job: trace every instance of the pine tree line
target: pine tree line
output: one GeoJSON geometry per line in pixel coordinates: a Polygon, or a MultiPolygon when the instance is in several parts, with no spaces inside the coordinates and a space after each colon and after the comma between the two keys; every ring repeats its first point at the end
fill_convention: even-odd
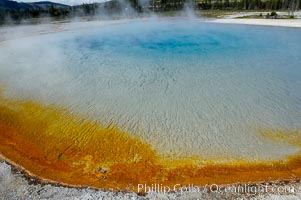
{"type": "Polygon", "coordinates": [[[292,15],[295,10],[301,9],[301,0],[114,0],[109,2],[101,3],[85,4],[64,8],[51,5],[48,9],[24,9],[26,10],[14,9],[10,10],[0,9],[0,25],[8,21],[12,21],[17,24],[23,20],[34,18],[49,17],[61,18],[66,17],[85,16],[104,15],[108,16],[124,12],[126,10],[130,10],[129,12],[143,13],[144,12],[159,12],[183,10],[187,6],[192,9],[201,10],[215,9],[224,10],[288,10],[292,15]]]}

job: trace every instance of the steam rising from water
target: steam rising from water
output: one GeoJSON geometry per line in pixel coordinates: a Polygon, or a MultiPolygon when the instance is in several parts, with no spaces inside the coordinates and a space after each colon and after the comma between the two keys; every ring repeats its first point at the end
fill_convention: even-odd
{"type": "Polygon", "coordinates": [[[301,30],[241,26],[204,24],[197,21],[173,20],[138,20],[116,25],[95,27],[85,31],[60,33],[34,37],[2,43],[0,47],[0,83],[7,87],[7,95],[13,97],[32,98],[43,102],[65,106],[76,112],[84,113],[105,125],[115,124],[123,130],[136,136],[142,137],[161,153],[176,155],[195,155],[207,158],[278,158],[298,150],[296,148],[267,141],[257,135],[257,128],[284,128],[292,129],[301,127],[301,105],[300,56],[301,48],[298,42],[301,30]]]}

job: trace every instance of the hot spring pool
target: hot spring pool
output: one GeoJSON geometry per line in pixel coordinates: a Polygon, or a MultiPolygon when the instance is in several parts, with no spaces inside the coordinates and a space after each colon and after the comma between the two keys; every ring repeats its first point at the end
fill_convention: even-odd
{"type": "Polygon", "coordinates": [[[7,41],[0,44],[0,84],[5,87],[5,95],[12,98],[30,99],[48,104],[55,104],[90,117],[106,126],[113,124],[122,130],[144,140],[161,154],[183,156],[198,156],[205,159],[228,159],[232,158],[255,159],[277,159],[297,152],[299,148],[274,142],[260,136],[259,130],[268,129],[280,129],[289,130],[301,128],[301,29],[261,27],[238,25],[226,25],[206,23],[195,20],[138,20],[125,23],[94,27],[90,29],[49,34],[7,41]]]}

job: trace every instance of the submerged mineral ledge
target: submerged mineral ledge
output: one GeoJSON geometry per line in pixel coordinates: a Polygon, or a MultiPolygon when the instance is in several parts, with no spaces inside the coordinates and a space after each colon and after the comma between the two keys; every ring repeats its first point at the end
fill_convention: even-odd
{"type": "MultiPolygon", "coordinates": [[[[301,154],[291,155],[285,160],[265,161],[233,160],[226,162],[222,162],[194,157],[173,158],[165,156],[157,152],[148,144],[140,139],[123,132],[113,125],[105,127],[98,122],[92,121],[87,117],[74,114],[67,110],[56,106],[46,106],[37,102],[6,98],[1,94],[0,99],[0,152],[3,158],[26,171],[31,175],[47,181],[73,186],[87,186],[104,189],[110,188],[134,191],[138,188],[132,188],[128,186],[143,183],[151,184],[160,183],[165,185],[188,184],[204,185],[209,183],[222,184],[231,184],[241,182],[256,183],[277,180],[295,180],[301,178],[301,154]]],[[[276,142],[285,143],[300,147],[301,135],[299,130],[291,131],[269,130],[261,130],[262,135],[276,142]]]]}

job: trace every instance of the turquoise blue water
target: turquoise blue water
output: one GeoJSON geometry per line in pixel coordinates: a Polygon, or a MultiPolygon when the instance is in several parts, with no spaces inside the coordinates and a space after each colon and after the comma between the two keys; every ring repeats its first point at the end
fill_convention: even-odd
{"type": "Polygon", "coordinates": [[[258,129],[290,129],[301,128],[301,29],[205,23],[195,20],[162,19],[158,20],[135,20],[122,23],[96,27],[84,30],[52,34],[7,42],[0,50],[0,80],[8,86],[7,96],[19,96],[67,107],[76,112],[86,114],[106,125],[113,123],[123,130],[128,132],[145,140],[161,153],[176,155],[195,155],[211,158],[238,158],[263,159],[278,158],[299,151],[294,147],[283,144],[276,144],[258,136],[258,129]]]}

